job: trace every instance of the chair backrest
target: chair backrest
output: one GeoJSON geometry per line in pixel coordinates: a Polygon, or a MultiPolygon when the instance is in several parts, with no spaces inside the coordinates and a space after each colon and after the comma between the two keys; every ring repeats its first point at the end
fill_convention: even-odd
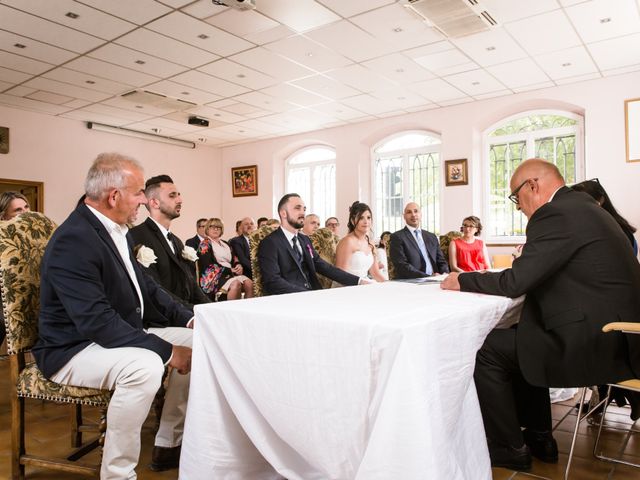
{"type": "Polygon", "coordinates": [[[57,225],[39,212],[27,212],[5,222],[0,222],[0,289],[4,318],[7,334],[7,350],[10,355],[30,350],[38,337],[38,322],[40,303],[40,265],[47,244],[57,225]]]}
{"type": "Polygon", "coordinates": [[[440,243],[440,248],[446,261],[449,265],[449,245],[454,239],[461,238],[462,236],[461,232],[455,231],[451,231],[439,237],[440,243]]]}
{"type": "Polygon", "coordinates": [[[387,258],[387,262],[388,276],[389,280],[393,280],[396,277],[394,264],[393,263],[391,259],[390,250],[390,238],[385,244],[385,250],[387,258]]]}
{"type": "MultiPolygon", "coordinates": [[[[314,248],[322,259],[335,266],[336,249],[339,237],[328,228],[323,227],[318,229],[315,233],[310,236],[310,239],[314,248]]],[[[330,288],[332,284],[332,280],[322,275],[318,274],[318,278],[323,288],[330,288]]]]}
{"type": "Polygon", "coordinates": [[[279,227],[272,224],[272,226],[264,225],[249,235],[250,249],[250,254],[253,278],[253,293],[255,297],[262,296],[263,294],[261,272],[258,261],[258,249],[261,241],[279,227]]]}
{"type": "Polygon", "coordinates": [[[492,268],[511,268],[513,261],[513,256],[509,254],[497,254],[492,256],[492,268]]]}

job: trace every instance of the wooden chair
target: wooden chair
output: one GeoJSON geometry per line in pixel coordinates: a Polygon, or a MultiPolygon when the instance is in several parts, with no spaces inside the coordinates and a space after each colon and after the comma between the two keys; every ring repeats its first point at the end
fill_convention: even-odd
{"type": "MultiPolygon", "coordinates": [[[[579,426],[580,422],[596,413],[600,411],[601,406],[603,406],[593,451],[594,456],[601,460],[630,466],[640,468],[640,464],[635,463],[607,456],[598,451],[598,447],[602,430],[611,393],[613,387],[640,393],[640,379],[632,379],[608,385],[606,397],[590,407],[584,415],[582,414],[586,392],[591,387],[585,387],[581,388],[580,400],[578,406],[578,411],[569,454],[564,476],[564,480],[568,480],[579,426]]],[[[612,322],[602,327],[603,332],[622,332],[625,334],[640,334],[640,323],[622,322],[612,322]]],[[[640,435],[637,430],[635,430],[631,426],[628,434],[640,435]]]]}
{"type": "Polygon", "coordinates": [[[513,261],[513,256],[509,254],[497,254],[492,256],[492,268],[511,268],[513,261]]]}
{"type": "Polygon", "coordinates": [[[28,354],[38,337],[40,273],[40,264],[47,243],[55,228],[55,224],[41,213],[27,212],[9,221],[0,223],[0,291],[7,334],[7,349],[10,357],[12,425],[11,479],[24,479],[26,464],[66,472],[85,474],[98,478],[100,465],[89,465],[76,461],[98,446],[106,428],[105,415],[111,393],[107,391],[58,384],[45,378],[28,354]],[[81,441],[82,432],[86,430],[82,423],[81,411],[75,406],[88,405],[102,407],[103,417],[100,428],[102,435],[71,452],[66,458],[52,458],[42,451],[42,455],[27,454],[25,446],[25,398],[31,398],[60,403],[72,404],[72,445],[81,441]]]}
{"type": "Polygon", "coordinates": [[[385,243],[385,250],[387,258],[387,262],[388,276],[389,280],[392,280],[396,278],[395,269],[395,267],[391,259],[390,250],[390,240],[385,243]]]}
{"type": "MultiPolygon", "coordinates": [[[[320,257],[327,262],[335,266],[336,256],[336,249],[339,237],[326,227],[321,227],[314,234],[310,236],[310,239],[314,248],[320,257]]],[[[331,288],[333,281],[325,276],[318,274],[318,278],[323,288],[331,288]]]]}
{"type": "Polygon", "coordinates": [[[270,226],[266,225],[259,228],[249,235],[250,243],[250,257],[252,266],[254,295],[256,297],[263,296],[262,278],[257,256],[259,244],[263,239],[279,227],[272,225],[270,226]]]}

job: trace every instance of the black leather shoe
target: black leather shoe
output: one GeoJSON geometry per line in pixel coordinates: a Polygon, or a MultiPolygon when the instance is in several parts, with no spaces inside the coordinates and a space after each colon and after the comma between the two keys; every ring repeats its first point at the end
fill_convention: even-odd
{"type": "Polygon", "coordinates": [[[488,444],[492,467],[500,467],[518,471],[527,471],[531,469],[531,453],[528,446],[525,444],[518,448],[510,446],[503,446],[490,443],[488,444]]]}
{"type": "Polygon", "coordinates": [[[530,449],[532,455],[538,459],[546,463],[558,463],[558,449],[556,441],[550,432],[539,432],[528,429],[522,431],[525,443],[530,449]]]}
{"type": "Polygon", "coordinates": [[[181,450],[181,446],[173,447],[162,447],[154,446],[152,453],[152,462],[148,467],[153,471],[163,471],[178,468],[181,450]]]}

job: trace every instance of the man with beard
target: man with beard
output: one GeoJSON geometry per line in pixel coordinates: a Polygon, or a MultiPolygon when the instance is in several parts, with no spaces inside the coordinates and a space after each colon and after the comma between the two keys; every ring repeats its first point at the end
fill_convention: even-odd
{"type": "Polygon", "coordinates": [[[313,247],[308,237],[298,231],[303,227],[306,208],[304,202],[298,194],[292,193],[283,196],[278,205],[278,210],[281,226],[261,242],[258,251],[258,262],[262,276],[265,294],[279,294],[321,289],[316,272],[344,285],[356,285],[360,283],[369,283],[368,279],[360,279],[356,276],[337,268],[321,259],[313,247]]]}
{"type": "Polygon", "coordinates": [[[181,196],[169,175],[160,175],[148,179],[145,185],[146,207],[149,212],[149,217],[141,224],[130,230],[135,245],[134,250],[138,252],[137,258],[141,258],[140,249],[145,248],[151,249],[157,258],[154,262],[147,265],[142,264],[144,270],[149,274],[179,302],[192,309],[193,304],[209,303],[210,301],[196,283],[195,268],[195,258],[190,258],[181,240],[170,232],[171,221],[179,217],[182,204],[181,196]]]}

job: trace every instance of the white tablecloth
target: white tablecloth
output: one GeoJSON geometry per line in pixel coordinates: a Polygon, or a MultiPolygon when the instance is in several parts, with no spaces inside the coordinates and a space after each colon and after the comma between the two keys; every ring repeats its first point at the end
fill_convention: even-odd
{"type": "Polygon", "coordinates": [[[232,480],[277,479],[302,480],[353,479],[364,480],[459,479],[478,480],[491,478],[490,464],[478,402],[472,378],[475,355],[488,332],[508,313],[512,313],[522,301],[501,297],[439,290],[439,285],[388,283],[226,302],[197,306],[190,391],[179,475],[182,480],[219,479],[232,480]]]}

